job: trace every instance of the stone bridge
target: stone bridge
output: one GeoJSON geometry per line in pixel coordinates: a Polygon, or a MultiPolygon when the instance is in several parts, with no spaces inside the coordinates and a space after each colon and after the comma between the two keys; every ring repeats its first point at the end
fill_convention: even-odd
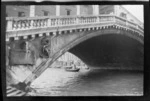
{"type": "MultiPolygon", "coordinates": [[[[6,18],[7,23],[6,32],[6,58],[7,64],[6,64],[10,69],[12,66],[21,65],[30,65],[34,68],[32,68],[32,72],[22,81],[21,85],[29,85],[37,78],[49,67],[62,55],[66,52],[69,51],[71,52],[80,58],[86,63],[88,57],[89,58],[93,58],[94,50],[93,51],[89,49],[90,50],[88,53],[88,48],[86,47],[82,47],[81,43],[88,43],[87,41],[91,39],[95,40],[99,37],[100,38],[106,36],[110,36],[115,37],[113,38],[118,37],[122,40],[128,44],[134,45],[138,46],[139,51],[143,53],[144,38],[144,34],[143,29],[141,26],[126,19],[113,15],[109,14],[110,15],[76,16],[71,16],[49,17],[28,17],[18,18],[10,17],[6,18]],[[88,55],[87,54],[91,54],[91,57],[88,55]],[[83,51],[83,48],[87,49],[83,51]],[[79,50],[81,49],[82,51],[79,50]]],[[[98,44],[95,45],[97,45],[102,42],[94,42],[98,44]]],[[[111,41],[112,42],[115,40],[111,41]]],[[[122,44],[123,45],[126,43],[122,44]]],[[[99,60],[94,60],[97,61],[99,60]]]]}

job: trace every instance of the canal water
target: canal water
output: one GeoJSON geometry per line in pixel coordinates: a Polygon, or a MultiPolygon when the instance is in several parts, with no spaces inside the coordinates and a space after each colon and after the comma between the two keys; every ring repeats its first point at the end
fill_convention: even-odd
{"type": "Polygon", "coordinates": [[[35,89],[37,91],[33,93],[30,93],[34,96],[127,96],[139,96],[143,95],[143,72],[135,71],[131,71],[111,70],[91,69],[90,70],[82,69],[78,72],[68,72],[63,69],[48,68],[44,73],[31,84],[31,87],[35,89]]]}

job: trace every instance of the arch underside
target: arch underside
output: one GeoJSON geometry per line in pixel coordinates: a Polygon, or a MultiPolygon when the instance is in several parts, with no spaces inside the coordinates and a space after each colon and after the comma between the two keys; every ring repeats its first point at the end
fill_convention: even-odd
{"type": "MultiPolygon", "coordinates": [[[[99,54],[103,54],[101,50],[100,49],[101,47],[104,48],[103,51],[110,50],[109,48],[113,49],[111,54],[114,54],[113,50],[114,51],[118,51],[114,53],[118,53],[120,50],[120,53],[118,54],[125,54],[130,56],[128,58],[132,58],[130,57],[131,55],[133,59],[134,59],[133,57],[138,58],[135,56],[140,54],[140,59],[138,62],[141,64],[139,65],[143,64],[143,45],[144,43],[143,38],[141,38],[133,34],[135,33],[132,32],[124,31],[120,29],[108,29],[110,30],[97,31],[86,34],[77,38],[68,44],[64,47],[52,57],[52,60],[50,64],[49,65],[52,63],[62,55],[66,52],[68,51],[74,54],[82,60],[87,64],[89,65],[93,65],[95,63],[94,61],[101,63],[101,61],[94,60],[102,57],[102,58],[104,57],[99,54]],[[88,63],[85,58],[92,58],[93,61],[89,64],[88,63]],[[91,56],[96,56],[95,55],[100,57],[93,57],[91,56]],[[96,51],[94,53],[94,50],[98,50],[96,51]],[[103,38],[105,39],[107,40],[103,40],[103,38]],[[121,51],[122,49],[124,52],[121,51]],[[105,44],[108,43],[107,45],[105,44]],[[86,53],[88,54],[83,54],[86,53]],[[92,57],[87,57],[90,56],[92,57]],[[93,46],[95,47],[92,47],[93,46]],[[126,51],[128,52],[125,52],[126,51]],[[135,53],[136,52],[138,53],[135,53]],[[90,54],[91,53],[93,54],[90,54]]],[[[127,61],[127,59],[123,59],[120,61],[127,61]]],[[[111,61],[109,62],[114,62],[118,60],[113,60],[115,61],[111,61]]],[[[136,61],[132,61],[130,62],[134,62],[136,61]]],[[[124,55],[121,57],[126,56],[124,55]]],[[[116,54],[115,54],[116,56],[118,55],[116,54]]],[[[88,60],[91,61],[91,59],[88,60]]],[[[108,58],[107,56],[106,58],[108,58]]],[[[126,58],[128,57],[124,57],[126,58]]],[[[105,62],[107,62],[106,60],[105,62]]]]}

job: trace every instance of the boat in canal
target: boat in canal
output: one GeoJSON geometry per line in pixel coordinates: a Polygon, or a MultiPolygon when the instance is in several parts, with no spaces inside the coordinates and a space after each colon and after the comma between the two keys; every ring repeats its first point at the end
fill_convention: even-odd
{"type": "Polygon", "coordinates": [[[65,71],[72,72],[77,72],[81,69],[79,68],[78,68],[74,65],[70,66],[69,66],[65,68],[65,71]]]}
{"type": "Polygon", "coordinates": [[[65,70],[69,72],[77,72],[81,69],[79,68],[74,68],[76,69],[71,68],[71,69],[66,68],[65,70]]]}

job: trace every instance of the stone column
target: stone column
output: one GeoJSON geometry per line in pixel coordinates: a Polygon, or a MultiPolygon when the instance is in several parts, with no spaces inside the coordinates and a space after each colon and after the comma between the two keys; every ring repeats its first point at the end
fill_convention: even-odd
{"type": "Polygon", "coordinates": [[[93,15],[99,15],[99,5],[93,5],[93,15]]]}
{"type": "Polygon", "coordinates": [[[56,5],[56,16],[60,16],[60,5],[56,5]]]}
{"type": "Polygon", "coordinates": [[[80,5],[75,6],[77,7],[77,15],[80,15],[80,5]]]}
{"type": "Polygon", "coordinates": [[[35,15],[35,5],[30,5],[30,12],[29,16],[32,17],[36,16],[35,15]]]}

